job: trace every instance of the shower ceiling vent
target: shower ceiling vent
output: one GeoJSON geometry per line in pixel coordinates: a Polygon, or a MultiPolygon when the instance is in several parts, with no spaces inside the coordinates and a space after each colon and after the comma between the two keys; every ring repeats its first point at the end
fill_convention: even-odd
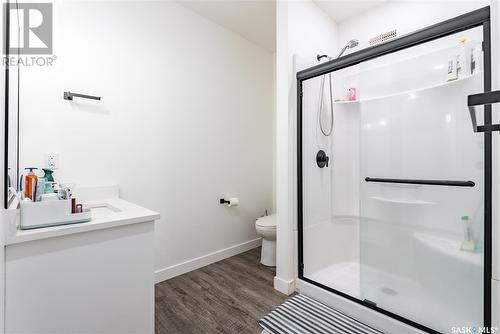
{"type": "Polygon", "coordinates": [[[373,37],[369,39],[369,44],[370,46],[380,44],[395,38],[397,37],[397,30],[395,29],[392,30],[373,37]]]}

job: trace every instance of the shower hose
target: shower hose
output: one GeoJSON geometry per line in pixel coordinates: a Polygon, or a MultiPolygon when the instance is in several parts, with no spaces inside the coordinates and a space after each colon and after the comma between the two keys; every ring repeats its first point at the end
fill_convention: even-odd
{"type": "Polygon", "coordinates": [[[322,119],[323,111],[324,88],[324,87],[326,79],[326,74],[322,76],[321,90],[319,107],[318,114],[318,120],[319,126],[321,131],[324,136],[330,136],[333,130],[333,101],[332,86],[331,73],[328,74],[329,80],[329,85],[330,107],[330,126],[328,131],[324,131],[322,119]]]}

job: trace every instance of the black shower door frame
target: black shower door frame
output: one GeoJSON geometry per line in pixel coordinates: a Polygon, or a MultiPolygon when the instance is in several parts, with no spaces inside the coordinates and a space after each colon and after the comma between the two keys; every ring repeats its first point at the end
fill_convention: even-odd
{"type": "MultiPolygon", "coordinates": [[[[367,48],[348,55],[298,72],[296,76],[297,82],[297,175],[298,194],[297,198],[298,212],[298,278],[313,285],[326,290],[416,328],[431,333],[440,333],[432,329],[396,314],[380,308],[368,301],[363,301],[352,296],[310,279],[304,276],[303,243],[303,186],[302,163],[302,123],[303,81],[310,79],[378,57],[395,52],[472,28],[482,26],[483,30],[483,36],[484,92],[490,92],[492,88],[491,67],[491,30],[490,7],[488,6],[425,28],[385,43],[367,48]]],[[[492,264],[492,131],[484,131],[484,180],[485,184],[484,195],[484,231],[485,235],[484,246],[484,298],[483,311],[484,327],[491,328],[491,292],[492,264]]],[[[492,125],[491,104],[484,104],[484,128],[498,129],[498,126],[492,125]]]]}

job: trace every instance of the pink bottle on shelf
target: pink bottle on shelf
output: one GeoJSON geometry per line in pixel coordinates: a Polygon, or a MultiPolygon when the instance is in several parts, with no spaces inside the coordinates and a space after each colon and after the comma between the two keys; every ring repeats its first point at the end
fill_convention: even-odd
{"type": "Polygon", "coordinates": [[[348,100],[351,101],[356,101],[357,99],[357,92],[356,88],[351,87],[350,89],[349,87],[348,96],[348,100]]]}

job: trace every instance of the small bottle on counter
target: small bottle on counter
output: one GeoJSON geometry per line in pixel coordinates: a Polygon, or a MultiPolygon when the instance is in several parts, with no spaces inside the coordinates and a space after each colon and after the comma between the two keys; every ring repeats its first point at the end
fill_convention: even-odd
{"type": "Polygon", "coordinates": [[[28,167],[24,169],[30,171],[25,175],[24,180],[25,178],[24,193],[25,197],[31,199],[32,201],[36,201],[36,193],[38,177],[37,178],[36,174],[32,171],[38,169],[36,168],[32,167],[28,167]]]}

